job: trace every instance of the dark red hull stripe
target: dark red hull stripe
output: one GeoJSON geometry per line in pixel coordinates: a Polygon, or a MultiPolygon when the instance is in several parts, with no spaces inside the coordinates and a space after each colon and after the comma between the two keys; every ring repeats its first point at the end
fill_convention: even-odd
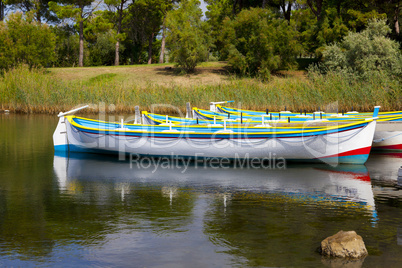
{"type": "Polygon", "coordinates": [[[393,150],[402,150],[402,144],[398,144],[394,145],[382,146],[373,147],[373,149],[378,149],[393,150]]]}

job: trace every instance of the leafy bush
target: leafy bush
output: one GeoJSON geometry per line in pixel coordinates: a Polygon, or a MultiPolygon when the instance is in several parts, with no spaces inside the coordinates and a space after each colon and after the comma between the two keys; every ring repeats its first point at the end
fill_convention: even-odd
{"type": "Polygon", "coordinates": [[[24,16],[21,12],[11,13],[5,22],[0,22],[0,69],[7,69],[20,63],[27,63],[30,67],[35,66],[48,66],[54,60],[55,40],[55,36],[47,24],[41,24],[35,21],[32,13],[28,13],[24,16]]]}
{"type": "MultiPolygon", "coordinates": [[[[56,67],[69,67],[78,66],[79,50],[79,36],[75,34],[74,29],[64,26],[56,26],[51,28],[56,36],[55,61],[54,59],[53,66],[56,67]]],[[[86,50],[83,52],[86,53],[86,50]]]]}
{"type": "Polygon", "coordinates": [[[198,63],[206,60],[210,41],[206,31],[207,24],[201,20],[202,16],[202,11],[200,7],[200,2],[197,0],[183,0],[180,4],[179,8],[168,13],[167,20],[167,26],[169,30],[167,34],[167,43],[170,50],[170,60],[176,63],[177,66],[182,68],[186,72],[193,72],[198,63]]]}
{"type": "MultiPolygon", "coordinates": [[[[110,31],[105,33],[100,33],[96,35],[96,42],[91,46],[89,50],[90,60],[90,65],[92,66],[109,65],[113,65],[115,58],[115,51],[116,41],[115,34],[110,31]]],[[[120,52],[124,51],[124,46],[120,44],[120,52]]]]}
{"type": "Polygon", "coordinates": [[[228,18],[224,21],[223,33],[221,38],[223,43],[225,44],[223,54],[226,54],[230,65],[237,71],[243,75],[258,75],[268,79],[271,71],[291,67],[296,64],[295,57],[300,50],[300,46],[297,42],[297,33],[291,25],[285,20],[279,18],[267,9],[251,8],[253,9],[241,11],[236,18],[232,20],[228,18]]]}
{"type": "Polygon", "coordinates": [[[345,37],[341,43],[331,45],[326,47],[323,53],[324,59],[323,65],[321,69],[327,70],[338,71],[355,75],[356,76],[365,79],[373,74],[371,73],[380,71],[387,75],[398,77],[402,76],[402,57],[399,48],[399,44],[385,36],[392,30],[386,25],[386,20],[370,20],[366,29],[359,33],[355,33],[351,32],[345,37]]]}

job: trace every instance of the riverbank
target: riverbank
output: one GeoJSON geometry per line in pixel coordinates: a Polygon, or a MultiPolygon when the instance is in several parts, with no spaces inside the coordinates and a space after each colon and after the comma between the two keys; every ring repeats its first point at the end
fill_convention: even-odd
{"type": "Polygon", "coordinates": [[[385,77],[374,77],[367,81],[351,81],[338,74],[330,74],[325,76],[318,74],[308,76],[302,71],[285,72],[272,78],[271,82],[263,82],[257,79],[236,77],[229,72],[225,63],[206,63],[197,68],[196,74],[186,75],[176,74],[169,64],[109,67],[65,68],[50,68],[45,70],[31,69],[26,66],[21,66],[6,73],[0,79],[0,106],[2,111],[7,110],[18,113],[48,113],[52,114],[68,110],[79,105],[90,104],[89,112],[96,113],[104,109],[108,113],[133,113],[135,105],[139,105],[141,110],[153,110],[159,112],[174,112],[176,108],[185,111],[185,102],[190,102],[193,106],[207,108],[210,101],[234,100],[236,105],[246,109],[263,110],[281,110],[285,109],[298,111],[301,109],[311,111],[321,108],[323,110],[348,110],[371,111],[374,105],[381,105],[383,110],[402,110],[401,86],[399,82],[385,77]]]}

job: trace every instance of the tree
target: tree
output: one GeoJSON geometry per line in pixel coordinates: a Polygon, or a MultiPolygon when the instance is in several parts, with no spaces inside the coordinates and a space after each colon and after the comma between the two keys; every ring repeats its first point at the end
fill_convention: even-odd
{"type": "MultiPolygon", "coordinates": [[[[385,14],[381,14],[376,11],[373,4],[368,1],[358,0],[354,1],[336,0],[327,0],[322,2],[321,11],[317,19],[318,12],[313,13],[312,9],[307,5],[307,1],[304,0],[304,4],[292,12],[292,17],[300,34],[300,41],[303,45],[304,51],[309,54],[314,54],[318,58],[322,57],[322,53],[326,45],[341,41],[350,31],[358,32],[363,30],[366,26],[368,20],[375,18],[385,18],[385,14]]],[[[315,6],[317,1],[309,1],[313,4],[313,10],[316,11],[315,6]]]]}
{"type": "Polygon", "coordinates": [[[125,36],[121,34],[122,30],[122,22],[125,15],[125,11],[129,6],[131,2],[131,0],[105,0],[105,5],[106,3],[113,12],[114,10],[115,16],[115,21],[117,33],[117,38],[115,46],[115,59],[114,63],[116,67],[117,65],[118,67],[120,59],[119,55],[120,41],[122,41],[123,40],[125,36]]]}
{"type": "Polygon", "coordinates": [[[208,3],[207,8],[208,9],[205,14],[207,18],[207,22],[210,28],[210,36],[212,37],[214,44],[214,49],[217,57],[221,60],[226,60],[220,53],[224,46],[219,37],[221,36],[223,29],[223,22],[227,16],[228,17],[233,18],[232,10],[233,0],[203,0],[208,3]]]}
{"type": "Polygon", "coordinates": [[[35,14],[34,17],[40,24],[43,20],[48,23],[50,22],[54,23],[58,21],[57,18],[54,13],[53,14],[49,8],[49,4],[50,0],[3,0],[5,3],[9,5],[15,9],[19,9],[25,13],[29,12],[33,12],[35,14]]]}
{"type": "Polygon", "coordinates": [[[162,31],[161,48],[159,60],[159,63],[163,63],[164,61],[165,48],[166,32],[166,23],[167,13],[171,10],[173,9],[175,3],[181,1],[179,0],[162,0],[162,2],[160,6],[161,10],[162,15],[163,13],[162,27],[162,31]]]}
{"type": "Polygon", "coordinates": [[[289,21],[290,21],[291,17],[292,5],[293,7],[294,1],[291,1],[279,0],[279,5],[285,19],[289,21]]]}
{"type": "Polygon", "coordinates": [[[315,16],[316,16],[317,20],[317,21],[321,21],[321,20],[323,16],[323,12],[325,9],[323,8],[324,0],[306,0],[306,2],[309,7],[315,16]]]}
{"type": "Polygon", "coordinates": [[[373,0],[373,5],[379,13],[385,13],[387,14],[388,20],[393,31],[394,36],[397,40],[402,41],[401,39],[400,32],[400,25],[402,1],[400,0],[373,0]]]}
{"type": "Polygon", "coordinates": [[[48,66],[54,60],[55,40],[55,36],[47,24],[41,24],[35,21],[31,13],[24,16],[21,12],[10,14],[6,22],[0,22],[0,69],[6,69],[20,63],[27,63],[30,67],[37,66],[48,66]]]}
{"type": "Polygon", "coordinates": [[[398,43],[386,37],[391,31],[385,20],[371,20],[368,24],[366,29],[359,33],[350,32],[341,43],[327,46],[324,52],[324,69],[352,73],[357,77],[368,78],[371,72],[381,71],[399,78],[402,74],[402,56],[400,52],[398,43]]]}
{"type": "Polygon", "coordinates": [[[173,61],[186,72],[193,72],[197,64],[207,58],[210,40],[206,33],[207,24],[201,20],[203,14],[198,0],[183,0],[177,9],[170,11],[167,16],[167,23],[168,31],[167,38],[169,43],[170,55],[173,61]]]}
{"type": "Polygon", "coordinates": [[[224,53],[226,53],[230,64],[234,69],[243,75],[257,75],[265,79],[269,78],[271,72],[283,68],[288,68],[295,64],[296,55],[300,51],[300,47],[297,42],[297,33],[291,25],[285,20],[278,18],[270,11],[266,9],[252,8],[249,10],[244,10],[240,12],[236,18],[232,20],[228,18],[224,21],[224,31],[221,38],[224,45],[224,53]]]}
{"type": "Polygon", "coordinates": [[[138,45],[142,47],[142,44],[147,41],[148,43],[148,55],[147,60],[148,64],[151,64],[153,59],[153,44],[156,39],[156,35],[159,33],[162,23],[162,10],[161,5],[163,5],[164,0],[137,0],[131,5],[129,11],[131,16],[128,18],[130,25],[129,33],[138,45]]]}
{"type": "Polygon", "coordinates": [[[0,71],[4,70],[2,69],[7,69],[15,64],[14,59],[15,61],[15,55],[14,42],[11,37],[8,29],[7,24],[2,21],[0,21],[0,71]]]}
{"type": "MultiPolygon", "coordinates": [[[[107,65],[111,65],[115,64],[116,56],[115,54],[116,50],[116,44],[118,40],[118,34],[114,28],[114,24],[109,21],[108,16],[104,16],[109,12],[100,10],[93,13],[95,14],[89,18],[86,22],[84,30],[84,38],[88,46],[89,56],[86,60],[87,63],[92,66],[107,65]]],[[[124,46],[119,46],[119,50],[124,51],[124,46]]]]}
{"type": "Polygon", "coordinates": [[[59,18],[69,18],[75,20],[79,27],[79,66],[83,68],[84,56],[84,23],[93,13],[93,11],[97,9],[98,5],[91,7],[93,0],[63,0],[61,5],[55,2],[49,2],[50,9],[55,12],[59,18]]]}
{"type": "Polygon", "coordinates": [[[203,0],[208,4],[206,13],[207,21],[211,28],[211,35],[214,42],[214,54],[215,52],[220,60],[225,60],[220,53],[222,51],[223,45],[220,38],[222,31],[224,31],[223,26],[223,22],[227,17],[233,19],[243,10],[248,9],[253,7],[258,8],[268,9],[275,14],[284,18],[290,22],[292,15],[292,11],[298,7],[296,0],[291,0],[287,1],[283,0],[235,0],[203,0]]]}
{"type": "Polygon", "coordinates": [[[89,52],[90,50],[89,57],[89,62],[91,66],[112,65],[115,63],[115,45],[116,43],[115,34],[111,31],[103,33],[96,33],[96,42],[90,47],[89,52]]]}
{"type": "Polygon", "coordinates": [[[54,67],[69,67],[78,65],[79,51],[79,39],[78,34],[77,36],[73,27],[69,25],[60,25],[52,28],[52,30],[56,36],[56,46],[55,51],[56,57],[53,63],[54,67]]]}
{"type": "Polygon", "coordinates": [[[4,0],[0,0],[0,21],[3,21],[4,20],[5,12],[5,4],[4,0]]]}

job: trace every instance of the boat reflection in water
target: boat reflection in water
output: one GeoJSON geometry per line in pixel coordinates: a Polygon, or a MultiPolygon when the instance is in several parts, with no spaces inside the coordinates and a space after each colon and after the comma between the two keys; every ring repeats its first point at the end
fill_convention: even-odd
{"type": "Polygon", "coordinates": [[[187,267],[196,264],[203,266],[268,266],[305,266],[322,267],[321,258],[316,249],[322,239],[340,230],[357,230],[364,233],[368,225],[375,227],[378,221],[369,175],[365,166],[344,165],[334,168],[324,165],[291,165],[285,169],[243,168],[234,165],[221,168],[207,167],[203,164],[180,165],[175,161],[161,165],[141,160],[141,166],[128,161],[119,161],[114,157],[83,154],[66,157],[54,156],[54,167],[61,196],[74,204],[95,204],[110,213],[111,223],[105,223],[104,216],[95,218],[106,225],[102,233],[112,233],[102,240],[103,247],[95,255],[97,261],[102,261],[106,252],[119,250],[135,257],[129,265],[138,264],[142,266],[166,266],[166,262],[181,263],[187,267]]]}
{"type": "Polygon", "coordinates": [[[389,153],[377,153],[371,154],[366,164],[367,167],[370,174],[371,179],[377,182],[382,183],[396,184],[395,183],[401,184],[400,182],[398,183],[398,171],[400,167],[401,169],[402,163],[402,153],[397,152],[389,153]]]}
{"type": "MultiPolygon", "coordinates": [[[[344,205],[362,207],[372,212],[372,218],[376,217],[374,200],[369,173],[364,165],[341,165],[335,168],[323,164],[309,165],[292,165],[282,169],[250,168],[241,168],[235,165],[225,166],[221,168],[211,167],[204,163],[181,163],[174,161],[162,164],[156,159],[150,159],[139,161],[118,161],[115,157],[86,154],[70,154],[70,157],[54,155],[54,170],[57,176],[59,188],[65,190],[81,188],[80,183],[91,181],[99,183],[106,182],[113,182],[115,190],[120,191],[122,201],[136,186],[155,188],[160,188],[163,197],[169,197],[171,203],[177,194],[183,191],[211,195],[215,198],[221,198],[223,207],[229,204],[234,195],[241,193],[263,195],[273,195],[295,201],[325,203],[332,205],[344,205]]],[[[99,198],[105,198],[98,194],[99,198]]]]}

